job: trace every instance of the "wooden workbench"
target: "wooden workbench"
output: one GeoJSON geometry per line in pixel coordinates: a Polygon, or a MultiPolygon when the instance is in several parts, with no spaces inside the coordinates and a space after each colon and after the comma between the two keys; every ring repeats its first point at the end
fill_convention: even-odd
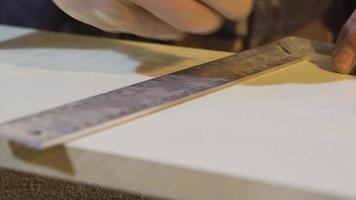
{"type": "MultiPolygon", "coordinates": [[[[182,199],[356,199],[356,129],[353,125],[355,116],[356,84],[354,76],[338,75],[327,70],[330,66],[329,57],[323,55],[323,68],[305,60],[277,72],[247,81],[227,89],[121,125],[45,151],[35,151],[7,141],[0,141],[0,167],[13,170],[77,183],[98,186],[112,190],[163,198],[182,199]]],[[[0,122],[111,90],[230,55],[229,53],[105,39],[41,32],[2,26],[0,30],[0,72],[1,109],[0,122]]],[[[9,174],[14,172],[3,171],[9,174]]]]}

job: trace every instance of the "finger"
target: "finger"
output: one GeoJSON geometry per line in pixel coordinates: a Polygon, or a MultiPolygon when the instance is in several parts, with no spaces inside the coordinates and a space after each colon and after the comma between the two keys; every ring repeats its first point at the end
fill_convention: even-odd
{"type": "Polygon", "coordinates": [[[218,0],[220,1],[214,0],[202,0],[200,1],[204,3],[220,13],[222,15],[228,19],[233,20],[239,20],[246,19],[250,14],[252,10],[253,6],[253,0],[218,0]]]}
{"type": "Polygon", "coordinates": [[[106,31],[110,31],[114,28],[108,23],[102,20],[95,16],[92,12],[97,2],[96,2],[92,0],[78,0],[74,1],[68,0],[53,0],[54,3],[62,10],[70,16],[80,21],[90,25],[96,26],[96,27],[106,31]]]}
{"type": "Polygon", "coordinates": [[[222,22],[222,17],[218,14],[202,4],[195,0],[149,0],[151,1],[143,0],[131,0],[136,4],[147,10],[157,17],[179,30],[190,33],[194,33],[201,34],[210,33],[216,31],[221,26],[222,22]]]}
{"type": "Polygon", "coordinates": [[[333,60],[335,71],[339,72],[340,73],[351,73],[355,72],[356,58],[356,9],[344,26],[339,36],[333,56],[333,60]]]}
{"type": "MultiPolygon", "coordinates": [[[[68,0],[72,5],[67,5],[66,11],[78,19],[109,32],[126,32],[135,34],[141,36],[151,38],[168,40],[182,38],[183,33],[165,23],[143,9],[132,4],[123,3],[118,0],[108,0],[104,1],[88,0],[76,0],[74,6],[72,0],[68,0]],[[75,14],[77,13],[82,14],[78,16],[75,14]],[[101,25],[105,23],[105,26],[101,25]]],[[[61,2],[65,2],[66,0],[60,0],[61,2]]]]}
{"type": "Polygon", "coordinates": [[[96,10],[95,15],[104,21],[108,22],[112,27],[116,28],[116,31],[119,31],[123,29],[127,32],[135,34],[141,36],[149,38],[162,39],[167,40],[178,39],[183,36],[183,32],[179,31],[175,28],[164,22],[147,11],[133,4],[127,3],[121,3],[121,1],[114,0],[111,4],[107,4],[103,5],[101,10],[96,10]]]}

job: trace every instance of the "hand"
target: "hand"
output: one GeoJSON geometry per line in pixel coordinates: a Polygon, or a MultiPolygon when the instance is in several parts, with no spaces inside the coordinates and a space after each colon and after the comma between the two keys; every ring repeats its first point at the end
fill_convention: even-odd
{"type": "Polygon", "coordinates": [[[125,32],[134,34],[145,37],[170,40],[171,39],[178,39],[186,33],[207,34],[215,31],[219,29],[224,18],[234,20],[245,19],[251,12],[253,5],[253,0],[156,0],[53,0],[55,4],[68,14],[76,19],[109,32],[125,32]]]}
{"type": "Polygon", "coordinates": [[[336,71],[340,73],[344,73],[348,74],[356,72],[355,70],[356,60],[356,8],[353,13],[344,26],[338,38],[335,50],[333,57],[333,61],[334,65],[336,71]]]}

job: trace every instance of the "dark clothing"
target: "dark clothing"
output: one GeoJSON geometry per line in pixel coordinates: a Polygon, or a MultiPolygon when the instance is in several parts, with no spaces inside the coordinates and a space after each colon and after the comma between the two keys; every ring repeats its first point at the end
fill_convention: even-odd
{"type": "Polygon", "coordinates": [[[257,0],[256,3],[255,10],[252,16],[251,31],[250,37],[254,37],[263,38],[263,40],[269,40],[269,38],[275,38],[279,36],[284,36],[295,33],[302,29],[309,24],[314,22],[320,20],[321,24],[323,25],[332,32],[335,37],[341,29],[341,28],[356,6],[356,0],[310,0],[306,1],[294,0],[257,0]]]}
{"type": "Polygon", "coordinates": [[[85,24],[79,22],[75,20],[67,15],[54,5],[54,3],[50,0],[0,0],[0,23],[3,24],[18,26],[29,27],[39,29],[55,31],[70,32],[86,34],[103,34],[103,32],[97,29],[85,24]]]}

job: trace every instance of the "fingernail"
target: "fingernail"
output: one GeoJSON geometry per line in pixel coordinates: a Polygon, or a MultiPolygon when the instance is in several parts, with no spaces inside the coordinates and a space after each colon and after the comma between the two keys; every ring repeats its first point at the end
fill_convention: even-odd
{"type": "Polygon", "coordinates": [[[344,46],[338,49],[337,50],[334,55],[333,61],[337,71],[343,73],[350,73],[352,70],[352,65],[354,57],[354,53],[352,49],[347,45],[344,46]]]}

